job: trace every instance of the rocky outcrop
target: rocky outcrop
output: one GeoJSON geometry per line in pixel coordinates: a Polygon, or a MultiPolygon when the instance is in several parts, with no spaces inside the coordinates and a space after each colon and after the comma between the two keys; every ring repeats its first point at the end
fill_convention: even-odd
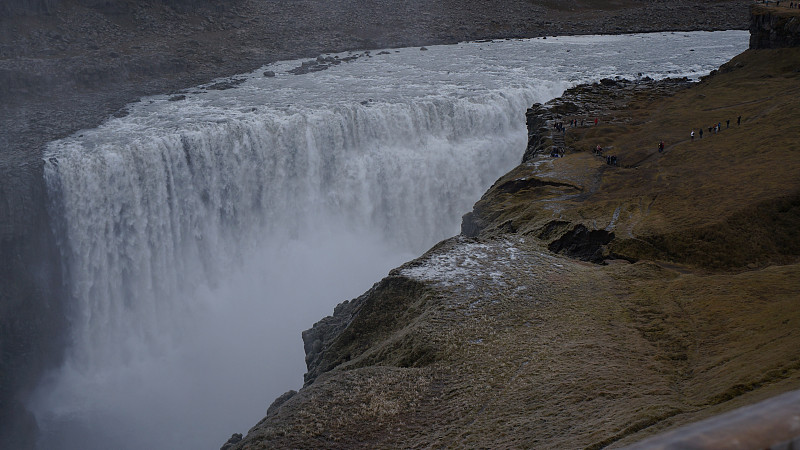
{"type": "Polygon", "coordinates": [[[605,246],[611,242],[614,238],[614,233],[603,230],[590,230],[584,225],[578,224],[555,240],[548,245],[548,249],[555,253],[561,253],[571,257],[593,262],[602,262],[608,256],[607,251],[605,246]]]}
{"type": "Polygon", "coordinates": [[[431,349],[413,339],[396,342],[391,346],[376,354],[366,355],[373,343],[381,341],[413,320],[420,310],[420,303],[425,301],[424,288],[423,284],[399,275],[395,272],[374,285],[369,291],[357,298],[337,305],[333,315],[324,318],[302,333],[308,371],[304,376],[305,385],[311,384],[319,375],[341,365],[357,367],[382,361],[390,361],[403,367],[409,367],[426,364],[433,356],[431,349]]]}
{"type": "Polygon", "coordinates": [[[528,142],[522,160],[527,161],[541,153],[547,153],[552,144],[551,132],[551,127],[549,122],[554,118],[547,107],[537,103],[526,111],[526,124],[528,132],[528,142]]]}
{"type": "Polygon", "coordinates": [[[762,49],[796,47],[800,46],[800,10],[755,4],[751,6],[750,25],[750,49],[762,49]]]}

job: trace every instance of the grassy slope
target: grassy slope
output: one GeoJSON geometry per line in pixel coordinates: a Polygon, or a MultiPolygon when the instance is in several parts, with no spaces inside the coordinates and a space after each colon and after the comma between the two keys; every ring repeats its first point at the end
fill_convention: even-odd
{"type": "Polygon", "coordinates": [[[652,99],[642,92],[632,104],[600,114],[600,125],[568,130],[567,144],[579,152],[551,164],[551,170],[532,173],[527,165],[519,166],[498,182],[531,176],[576,185],[581,195],[569,196],[570,190],[547,189],[527,190],[504,196],[490,194],[478,204],[500,223],[511,219],[523,232],[537,232],[550,220],[562,220],[602,229],[613,221],[617,239],[610,247],[615,254],[635,259],[647,258],[713,270],[793,262],[800,253],[800,243],[795,232],[800,214],[800,145],[796,138],[796,111],[800,103],[800,53],[795,49],[747,51],[721,68],[720,73],[672,97],[652,99]],[[598,144],[620,159],[622,168],[611,168],[588,152],[598,144]],[[708,133],[708,127],[721,121],[723,128],[720,134],[708,133]],[[535,200],[560,197],[557,211],[551,202],[535,200]],[[660,155],[655,147],[663,139],[667,150],[660,155]],[[704,139],[699,139],[699,127],[705,128],[704,139]],[[695,141],[689,139],[690,131],[695,130],[695,141]],[[736,125],[738,115],[743,117],[741,126],[736,125]]]}
{"type": "Polygon", "coordinates": [[[575,186],[532,185],[514,192],[491,189],[478,204],[493,222],[477,239],[455,238],[441,244],[407,268],[438,258],[458,258],[458,248],[476,242],[483,246],[462,269],[478,260],[481,269],[445,284],[416,284],[404,296],[401,283],[392,283],[391,295],[371,292],[368,309],[392,312],[380,303],[402,300],[414,306],[414,315],[387,328],[374,314],[356,317],[349,335],[330,347],[328,358],[341,362],[252,429],[238,448],[308,448],[485,447],[594,448],[631,443],[658,432],[800,387],[800,266],[797,262],[800,151],[796,139],[800,50],[746,51],[714,76],[671,97],[656,99],[643,92],[634,103],[601,115],[601,126],[571,130],[568,141],[576,150],[592,148],[599,142],[633,167],[612,169],[585,150],[560,159],[521,164],[496,184],[529,176],[575,186]],[[603,228],[611,222],[617,237],[612,250],[632,258],[654,257],[655,261],[621,262],[600,266],[548,254],[538,237],[553,219],[603,228]],[[720,134],[688,141],[688,130],[731,118],[732,126],[720,134]],[[352,333],[372,336],[370,348],[352,346],[352,333]],[[658,155],[655,144],[663,138],[668,150],[658,155]],[[740,128],[734,124],[739,114],[744,118],[740,128]]]}

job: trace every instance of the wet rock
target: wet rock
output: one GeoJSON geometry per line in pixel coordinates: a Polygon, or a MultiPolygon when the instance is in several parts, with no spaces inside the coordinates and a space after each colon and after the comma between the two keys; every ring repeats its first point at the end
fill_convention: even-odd
{"type": "Polygon", "coordinates": [[[225,90],[234,88],[240,84],[246,81],[245,79],[233,79],[225,81],[219,82],[206,87],[206,89],[211,90],[225,90]]]}

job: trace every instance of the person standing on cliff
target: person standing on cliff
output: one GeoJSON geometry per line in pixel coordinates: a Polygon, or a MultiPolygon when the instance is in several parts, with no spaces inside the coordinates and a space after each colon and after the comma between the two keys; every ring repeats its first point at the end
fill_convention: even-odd
{"type": "Polygon", "coordinates": [[[692,142],[694,139],[695,133],[693,129],[690,134],[690,138],[692,142]]]}
{"type": "Polygon", "coordinates": [[[702,126],[699,130],[699,138],[702,139],[703,137],[703,130],[702,126]]]}
{"type": "Polygon", "coordinates": [[[664,142],[662,141],[660,141],[658,148],[659,153],[663,152],[664,148],[664,142]]]}

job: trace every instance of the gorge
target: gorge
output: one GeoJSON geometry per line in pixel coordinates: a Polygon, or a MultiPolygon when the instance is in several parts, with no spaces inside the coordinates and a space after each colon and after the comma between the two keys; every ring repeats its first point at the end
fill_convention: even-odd
{"type": "MultiPolygon", "coordinates": [[[[4,209],[16,219],[3,225],[3,280],[20,280],[13,285],[3,282],[3,306],[28,291],[48,299],[51,316],[66,304],[72,332],[50,325],[38,309],[15,310],[16,326],[45,328],[55,337],[42,341],[56,346],[60,335],[75,339],[58,377],[48,377],[33,402],[46,433],[42,446],[71,439],[75,446],[194,446],[252,423],[278,391],[258,397],[249,383],[264,385],[265,362],[276,359],[267,352],[255,354],[236,340],[239,334],[290,355],[280,369],[287,386],[300,381],[302,350],[290,348],[298,333],[342,299],[356,296],[390,269],[458,230],[458,219],[494,179],[516,163],[526,142],[520,113],[533,102],[543,102],[574,83],[616,76],[701,75],[731,56],[709,64],[697,51],[714,52],[692,43],[690,56],[700,56],[701,66],[649,67],[635,47],[610,54],[587,47],[596,59],[585,64],[592,73],[564,78],[573,68],[548,73],[546,83],[525,81],[529,67],[504,64],[502,70],[480,65],[482,73],[421,69],[412,63],[440,50],[436,47],[349,53],[319,59],[281,64],[251,74],[232,77],[154,97],[119,111],[98,130],[87,129],[50,145],[44,168],[54,217],[70,217],[55,222],[65,273],[36,259],[61,260],[44,238],[40,251],[18,237],[24,218],[33,218],[24,233],[46,237],[49,231],[41,226],[43,187],[3,182],[4,209]],[[361,63],[390,60],[409,70],[394,75],[372,72],[367,83],[356,81],[352,98],[331,97],[341,84],[342,67],[369,73],[361,63]],[[327,305],[274,317],[259,302],[265,297],[298,299],[291,305],[331,297],[327,305]],[[386,81],[394,76],[417,79],[412,95],[386,81]],[[223,374],[237,380],[231,394],[213,394],[223,374]],[[195,432],[181,432],[161,419],[178,416],[195,432]],[[60,300],[61,286],[50,281],[64,277],[75,303],[60,300]],[[289,78],[287,74],[302,67],[326,67],[326,71],[289,78]],[[201,426],[205,409],[225,417],[210,427],[201,426]],[[511,93],[502,91],[504,69],[517,77],[511,93]],[[305,75],[320,76],[315,95],[300,81],[305,75]],[[286,98],[258,96],[267,89],[290,93],[286,98]],[[467,164],[454,167],[455,155],[467,148],[467,164]],[[163,381],[156,389],[141,390],[153,378],[163,381]],[[334,154],[327,154],[321,142],[336,142],[334,154]],[[324,288],[307,282],[309,275],[323,279],[324,288]],[[476,124],[468,118],[487,114],[491,119],[476,124]],[[370,243],[363,259],[351,252],[370,243]],[[445,99],[449,95],[472,100],[453,104],[445,99]],[[318,182],[302,183],[297,175],[317,177],[318,182]],[[271,155],[261,152],[265,145],[282,150],[271,155]],[[191,369],[194,381],[186,387],[185,369],[191,369]],[[488,165],[494,173],[475,179],[488,165]],[[144,437],[141,430],[165,429],[144,437]],[[293,139],[273,138],[283,130],[293,139]],[[280,168],[263,177],[264,167],[280,168]],[[624,70],[615,58],[633,65],[624,70]],[[220,299],[235,308],[218,308],[220,299]],[[270,261],[255,255],[278,255],[270,261]],[[158,204],[170,204],[165,215],[158,204]],[[306,153],[285,150],[306,147],[306,153]],[[375,156],[378,147],[388,156],[375,156]]],[[[568,56],[548,50],[537,59],[568,57],[561,67],[571,66],[581,42],[548,38],[539,42],[568,47],[568,56]]],[[[437,359],[428,346],[400,359],[400,367],[437,359]]],[[[13,134],[2,164],[10,170],[22,161],[13,134]]],[[[24,377],[25,370],[2,371],[4,389],[11,387],[9,375],[24,377]]],[[[483,60],[463,53],[452,58],[468,64],[483,60]]],[[[403,275],[429,276],[424,269],[408,269],[403,275]]],[[[470,249],[480,260],[489,250],[478,246],[470,249]]],[[[59,351],[40,348],[32,354],[53,355],[59,351]]],[[[24,118],[11,110],[3,119],[24,118]]],[[[15,335],[3,322],[3,336],[15,335]]],[[[512,41],[480,45],[518,45],[512,41]]],[[[15,422],[3,418],[3,429],[15,422]]],[[[642,44],[658,47],[659,39],[642,44]]],[[[16,170],[9,179],[25,177],[16,170]]]]}
{"type": "Polygon", "coordinates": [[[299,331],[342,298],[352,297],[405,259],[457,231],[459,219],[494,179],[514,165],[525,146],[526,134],[522,113],[530,103],[550,99],[571,83],[616,76],[700,76],[743,49],[747,34],[732,32],[579,37],[470,43],[327,56],[317,61],[347,61],[313,73],[291,74],[301,61],[279,62],[257,71],[171,95],[146,98],[97,128],[51,143],[45,156],[45,173],[58,237],[75,303],[66,363],[38,392],[33,402],[45,448],[83,448],[202,447],[235,424],[243,427],[271,399],[301,380],[302,367],[299,331]],[[339,293],[327,287],[342,283],[339,293]],[[321,287],[306,291],[302,284],[321,287]]]}

